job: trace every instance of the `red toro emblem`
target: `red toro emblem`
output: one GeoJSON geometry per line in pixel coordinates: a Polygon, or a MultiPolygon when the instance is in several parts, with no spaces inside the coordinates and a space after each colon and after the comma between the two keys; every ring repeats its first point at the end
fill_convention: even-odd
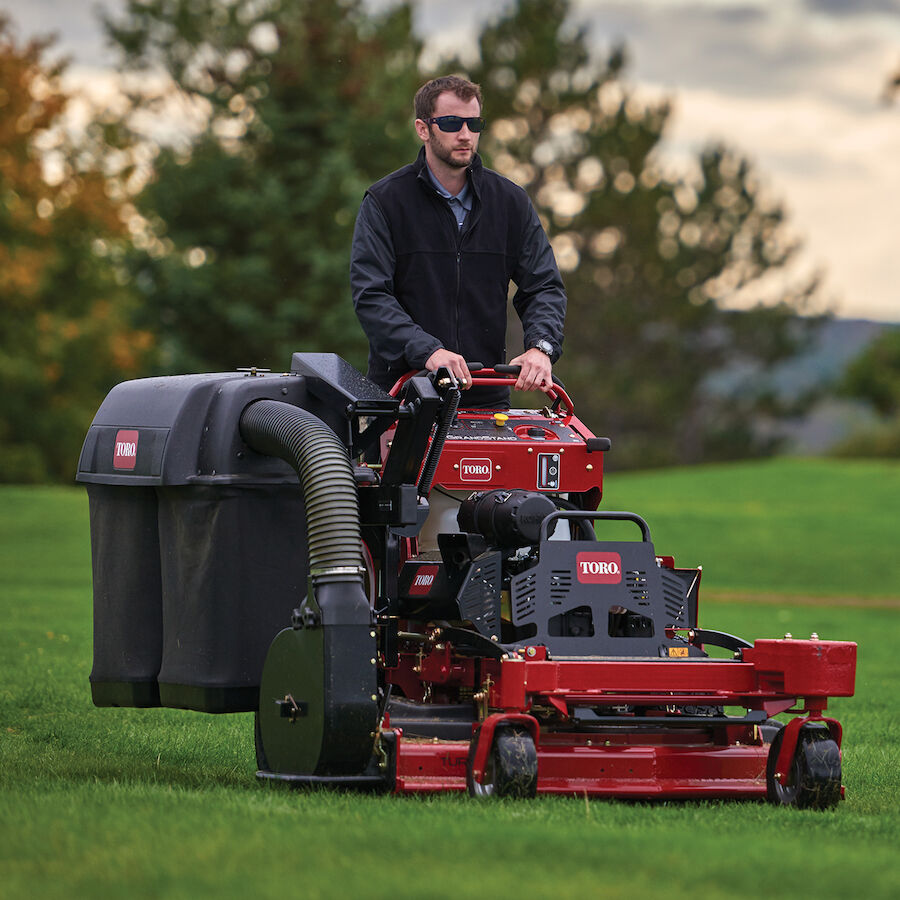
{"type": "Polygon", "coordinates": [[[607,552],[579,552],[576,557],[576,573],[579,582],[589,584],[617,584],[622,582],[621,559],[619,553],[607,552]]]}
{"type": "Polygon", "coordinates": [[[492,460],[488,458],[468,458],[460,460],[460,480],[471,482],[487,482],[491,481],[493,465],[492,460]]]}
{"type": "Polygon", "coordinates": [[[113,468],[123,470],[134,470],[136,463],[139,434],[138,430],[119,430],[116,435],[113,462],[113,468]]]}
{"type": "Polygon", "coordinates": [[[428,565],[426,566],[420,566],[413,577],[409,590],[410,596],[426,595],[430,592],[439,568],[437,565],[428,565]]]}

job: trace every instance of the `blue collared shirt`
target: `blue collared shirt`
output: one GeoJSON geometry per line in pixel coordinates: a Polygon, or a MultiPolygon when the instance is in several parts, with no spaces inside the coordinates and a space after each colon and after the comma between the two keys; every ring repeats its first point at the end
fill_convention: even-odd
{"type": "Polygon", "coordinates": [[[463,226],[467,213],[472,209],[472,192],[468,180],[458,194],[452,195],[440,183],[426,163],[426,169],[433,185],[438,193],[447,200],[448,204],[456,219],[460,230],[463,226]]]}

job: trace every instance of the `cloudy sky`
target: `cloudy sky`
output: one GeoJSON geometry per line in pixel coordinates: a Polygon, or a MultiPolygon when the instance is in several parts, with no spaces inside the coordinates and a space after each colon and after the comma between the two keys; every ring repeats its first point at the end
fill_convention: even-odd
{"type": "MultiPolygon", "coordinates": [[[[826,293],[838,314],[900,323],[900,91],[891,105],[882,96],[890,75],[900,70],[900,0],[571,0],[573,13],[590,27],[592,39],[599,50],[624,40],[631,59],[627,77],[636,90],[673,97],[675,105],[665,149],[673,161],[686,159],[708,140],[723,140],[750,158],[769,187],[784,203],[795,231],[805,240],[804,266],[825,271],[826,293]]],[[[105,50],[92,3],[85,0],[0,0],[0,8],[10,12],[22,36],[53,30],[59,35],[59,48],[74,59],[72,74],[88,82],[114,63],[105,50]]],[[[500,0],[417,0],[415,21],[430,53],[471,46],[477,25],[505,6],[500,0]]],[[[391,0],[369,0],[372,6],[383,6],[391,0]]]]}

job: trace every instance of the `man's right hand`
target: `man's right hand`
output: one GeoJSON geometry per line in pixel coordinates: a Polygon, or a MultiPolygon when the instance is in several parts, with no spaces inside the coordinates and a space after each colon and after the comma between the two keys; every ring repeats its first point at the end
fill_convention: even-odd
{"type": "Polygon", "coordinates": [[[435,371],[442,367],[446,367],[457,380],[463,389],[468,389],[472,383],[472,378],[464,358],[460,355],[440,347],[425,361],[425,368],[430,371],[435,371]]]}

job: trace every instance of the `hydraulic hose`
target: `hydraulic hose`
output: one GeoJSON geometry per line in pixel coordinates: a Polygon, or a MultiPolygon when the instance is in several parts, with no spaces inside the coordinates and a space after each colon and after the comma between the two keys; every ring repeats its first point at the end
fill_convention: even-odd
{"type": "Polygon", "coordinates": [[[458,388],[451,388],[446,404],[443,408],[441,417],[436,427],[434,436],[422,470],[418,486],[418,492],[420,496],[427,497],[430,493],[433,480],[444,444],[455,418],[461,396],[458,388]]]}
{"type": "Polygon", "coordinates": [[[320,419],[308,411],[284,402],[263,399],[250,403],[241,415],[239,428],[243,440],[255,451],[283,459],[296,469],[305,501],[310,574],[314,585],[356,581],[362,588],[364,568],[357,487],[347,450],[333,431],[320,419]]]}

